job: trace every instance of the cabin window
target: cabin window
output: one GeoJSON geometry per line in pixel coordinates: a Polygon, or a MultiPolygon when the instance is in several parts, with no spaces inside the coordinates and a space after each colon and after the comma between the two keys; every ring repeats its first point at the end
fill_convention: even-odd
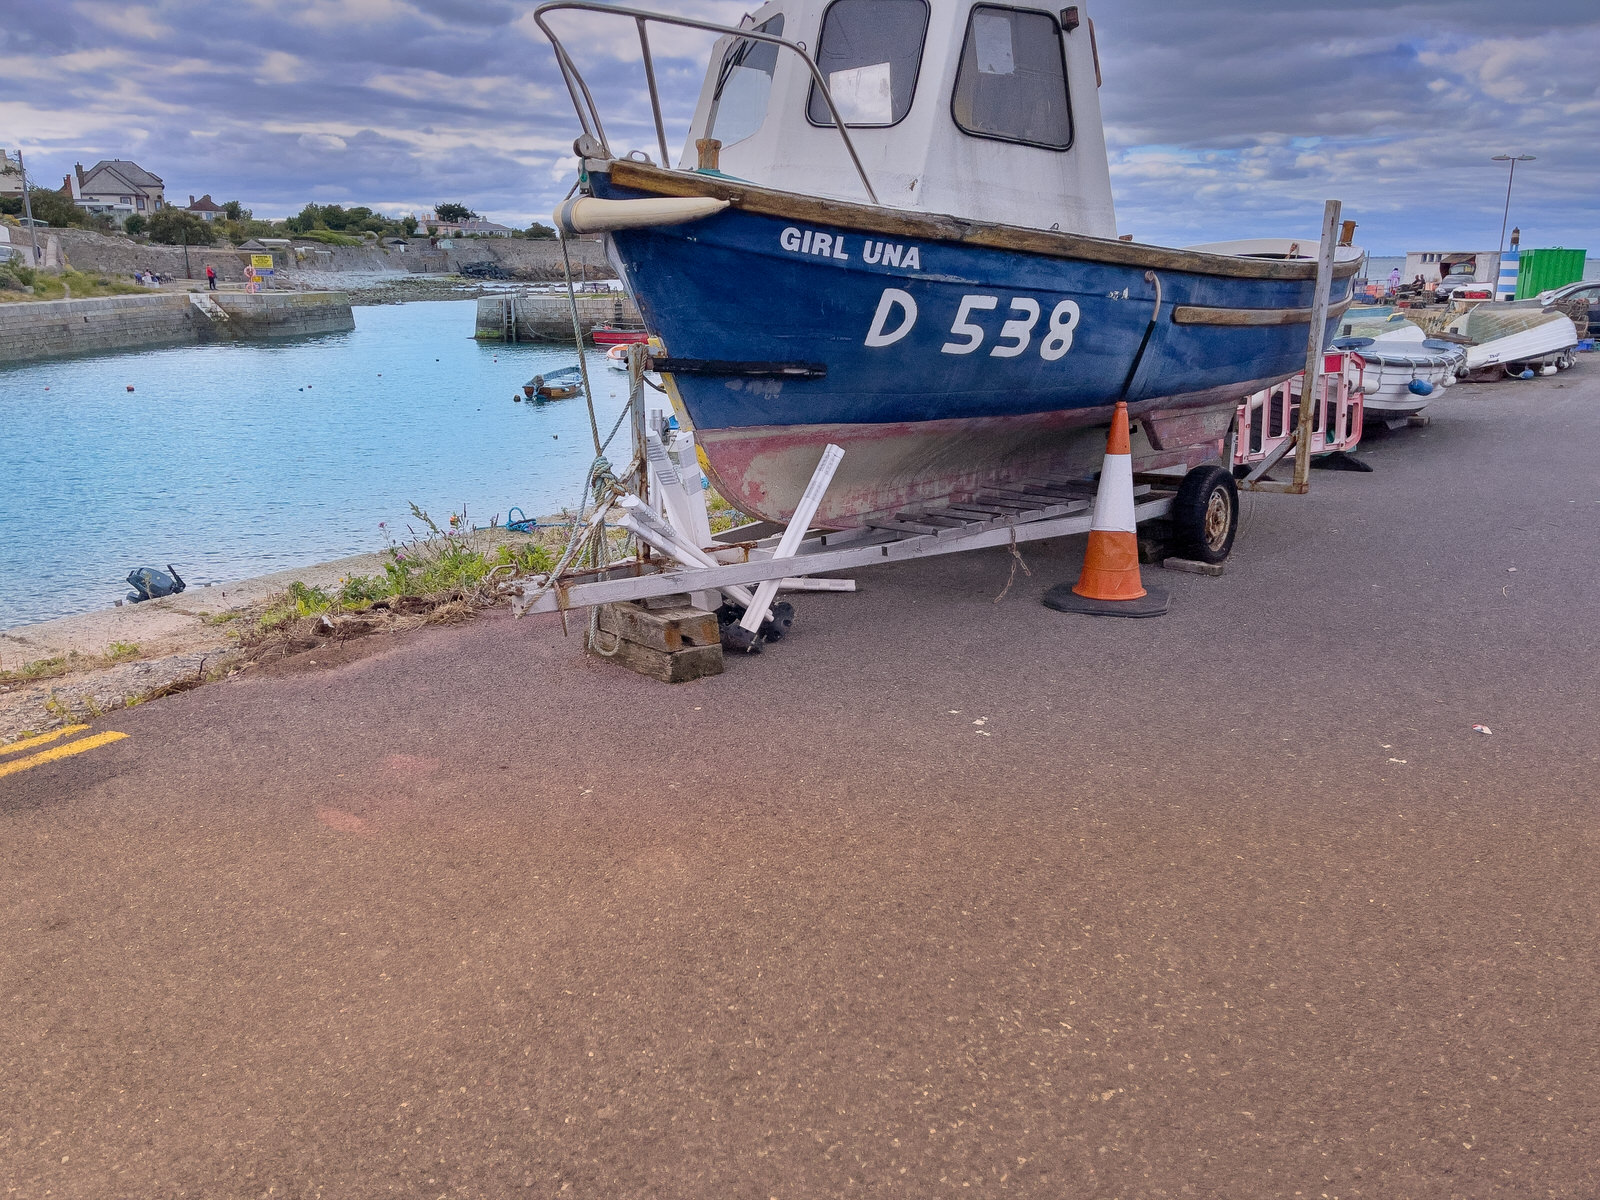
{"type": "MultiPolygon", "coordinates": [[[[707,136],[719,139],[725,147],[747,139],[758,131],[766,117],[777,59],[781,47],[771,43],[745,39],[737,42],[727,52],[719,69],[708,119],[707,136]]],[[[759,32],[782,37],[785,17],[779,13],[755,28],[759,32]]]]}
{"type": "MultiPolygon", "coordinates": [[[[815,59],[839,114],[847,127],[885,127],[900,123],[911,109],[929,21],[928,0],[835,0],[825,12],[815,59]]],[[[832,126],[834,122],[824,98],[813,82],[807,112],[809,120],[817,126],[832,126]]]]}
{"type": "Polygon", "coordinates": [[[980,4],[972,8],[952,98],[952,113],[958,127],[968,134],[1062,151],[1072,146],[1073,129],[1061,32],[1057,18],[1051,13],[980,4]]]}

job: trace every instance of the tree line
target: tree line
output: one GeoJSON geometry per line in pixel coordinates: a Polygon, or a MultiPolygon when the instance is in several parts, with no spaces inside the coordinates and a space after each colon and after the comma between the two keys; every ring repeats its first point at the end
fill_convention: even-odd
{"type": "MultiPolygon", "coordinates": [[[[133,214],[120,221],[109,214],[88,212],[60,190],[30,187],[28,198],[34,219],[56,227],[82,227],[105,233],[122,232],[164,244],[211,245],[220,240],[240,243],[254,238],[302,236],[332,244],[359,245],[366,235],[409,237],[417,236],[420,224],[415,216],[387,217],[367,206],[307,203],[296,215],[280,220],[259,220],[236,199],[222,203],[223,214],[210,223],[183,208],[169,206],[149,214],[133,214]]],[[[476,219],[478,214],[462,203],[446,202],[434,206],[439,219],[452,222],[476,219]]],[[[554,238],[555,229],[538,221],[513,236],[535,239],[554,238]]],[[[24,216],[22,196],[0,196],[0,214],[24,216]]]]}

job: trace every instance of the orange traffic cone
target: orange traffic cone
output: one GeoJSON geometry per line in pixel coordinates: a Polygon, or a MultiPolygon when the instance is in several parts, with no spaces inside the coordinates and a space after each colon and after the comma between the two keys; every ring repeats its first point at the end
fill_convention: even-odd
{"type": "Polygon", "coordinates": [[[1046,595],[1045,604],[1057,610],[1102,615],[1141,617],[1161,615],[1169,608],[1165,593],[1144,588],[1140,577],[1128,411],[1126,403],[1116,403],[1097,494],[1084,564],[1077,584],[1069,589],[1061,585],[1046,595]]]}

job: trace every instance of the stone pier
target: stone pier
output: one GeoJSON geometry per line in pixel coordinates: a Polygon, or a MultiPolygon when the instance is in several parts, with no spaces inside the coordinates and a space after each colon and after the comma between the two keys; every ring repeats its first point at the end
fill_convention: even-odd
{"type": "Polygon", "coordinates": [[[216,293],[167,292],[101,298],[0,304],[0,364],[77,354],[219,340],[287,337],[352,330],[355,326],[348,296],[344,292],[216,293]]]}
{"type": "MultiPolygon", "coordinates": [[[[572,321],[567,292],[508,293],[480,297],[477,302],[476,337],[482,340],[555,341],[570,343],[572,339],[572,321]],[[515,337],[507,336],[514,326],[515,337]]],[[[579,324],[586,336],[597,324],[637,324],[641,318],[631,298],[620,292],[578,294],[579,324]]]]}

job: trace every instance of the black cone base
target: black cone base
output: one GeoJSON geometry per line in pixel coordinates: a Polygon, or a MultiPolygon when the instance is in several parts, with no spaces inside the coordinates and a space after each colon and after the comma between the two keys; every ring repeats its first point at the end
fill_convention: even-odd
{"type": "Polygon", "coordinates": [[[1072,591],[1072,584],[1062,584],[1050,590],[1043,601],[1046,606],[1057,611],[1098,616],[1109,616],[1129,618],[1147,618],[1167,614],[1169,607],[1168,593],[1163,589],[1146,585],[1147,594],[1139,599],[1128,601],[1110,601],[1085,598],[1072,591]]]}

